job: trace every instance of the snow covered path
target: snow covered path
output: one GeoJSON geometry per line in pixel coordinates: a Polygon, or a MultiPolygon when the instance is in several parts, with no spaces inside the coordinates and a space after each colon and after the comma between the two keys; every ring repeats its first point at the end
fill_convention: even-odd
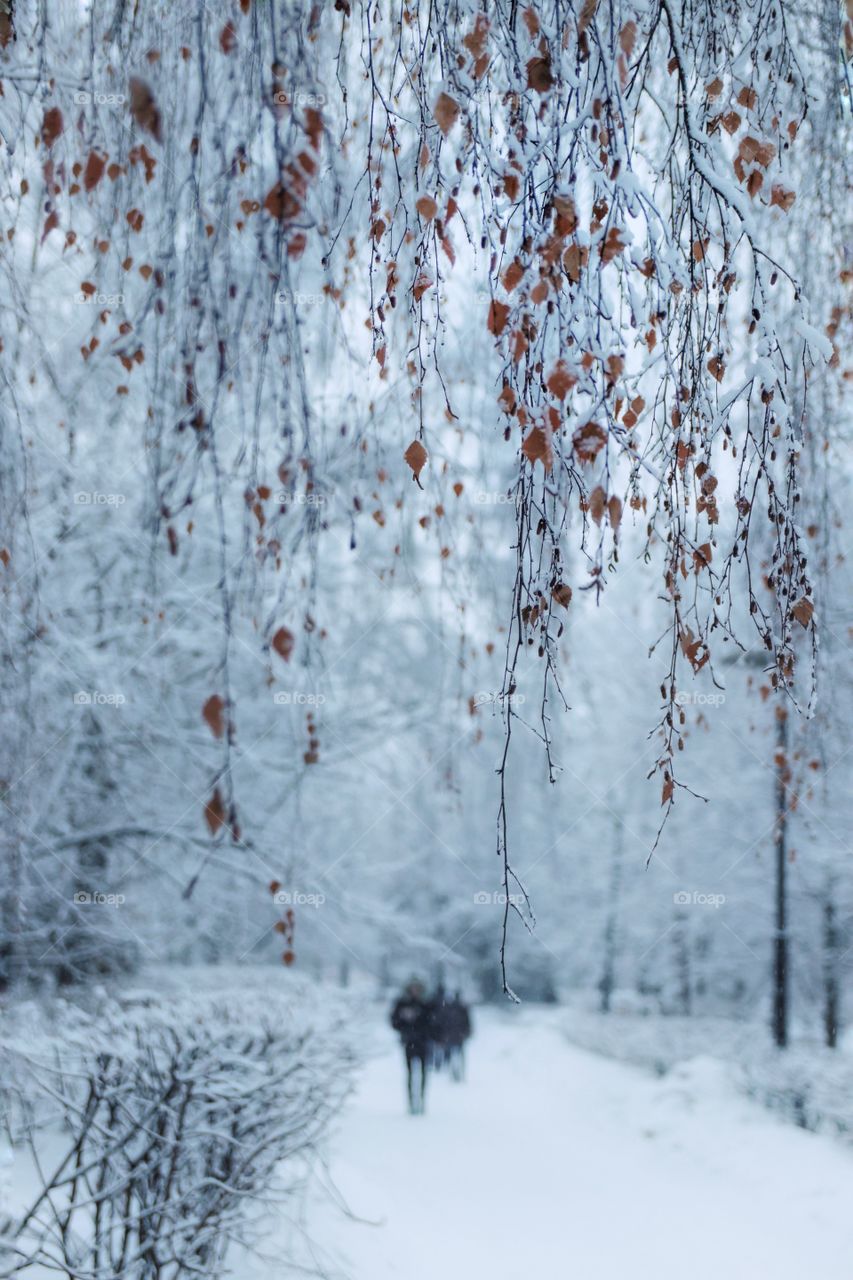
{"type": "Polygon", "coordinates": [[[354,1280],[533,1280],[563,1276],[578,1280],[756,1280],[849,1279],[853,1273],[853,1155],[830,1140],[796,1130],[732,1091],[717,1063],[698,1059],[660,1080],[568,1045],[549,1011],[523,1009],[517,1013],[479,1012],[465,1085],[433,1077],[425,1118],[404,1115],[401,1059],[390,1030],[381,1041],[388,1049],[369,1064],[335,1140],[331,1172],[352,1213],[368,1222],[349,1220],[328,1203],[313,1209],[309,1230],[324,1250],[354,1280]]]}

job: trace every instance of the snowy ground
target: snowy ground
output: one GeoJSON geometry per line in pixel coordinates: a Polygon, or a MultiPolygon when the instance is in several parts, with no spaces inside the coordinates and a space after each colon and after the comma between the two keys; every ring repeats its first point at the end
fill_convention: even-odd
{"type": "Polygon", "coordinates": [[[790,1046],[782,1053],[773,1046],[766,1020],[747,1021],[701,1014],[685,1017],[638,1013],[629,1006],[607,1015],[590,1008],[588,996],[565,1006],[561,1026],[568,1039],[575,1045],[662,1075],[678,1063],[707,1053],[730,1064],[731,1080],[744,1093],[785,1116],[791,1122],[829,1135],[853,1147],[853,1034],[849,1028],[835,1050],[824,1047],[820,1025],[792,1022],[790,1046]]]}
{"type": "Polygon", "coordinates": [[[560,1031],[560,1012],[526,1008],[516,1012],[479,1011],[466,1085],[434,1078],[425,1118],[404,1114],[401,1058],[390,1031],[376,1030],[380,1051],[367,1066],[334,1140],[330,1173],[354,1217],[348,1217],[327,1200],[310,1206],[307,1225],[333,1271],[356,1280],[521,1280],[525,1277],[570,1276],[580,1280],[685,1280],[803,1279],[849,1280],[853,1266],[853,1154],[828,1138],[796,1129],[739,1094],[729,1082],[726,1068],[710,1059],[694,1059],[659,1079],[628,1064],[613,1062],[567,1043],[560,1031]]]}

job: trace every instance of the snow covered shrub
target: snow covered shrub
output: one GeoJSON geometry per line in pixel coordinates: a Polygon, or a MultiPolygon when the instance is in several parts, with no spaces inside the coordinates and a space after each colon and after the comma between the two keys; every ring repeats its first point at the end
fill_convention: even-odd
{"type": "Polygon", "coordinates": [[[249,994],[236,999],[214,996],[170,1001],[168,1007],[140,1008],[94,1016],[72,1011],[58,1031],[64,1043],[59,1056],[38,1056],[22,1042],[13,1044],[10,1055],[23,1069],[17,1103],[50,1102],[54,1122],[29,1127],[28,1140],[38,1178],[27,1207],[6,1224],[2,1275],[37,1266],[92,1280],[170,1280],[191,1273],[220,1274],[230,1241],[245,1238],[244,1204],[294,1190],[307,1159],[348,1091],[353,1058],[341,1018],[335,1014],[319,1023],[288,1001],[249,994]]]}

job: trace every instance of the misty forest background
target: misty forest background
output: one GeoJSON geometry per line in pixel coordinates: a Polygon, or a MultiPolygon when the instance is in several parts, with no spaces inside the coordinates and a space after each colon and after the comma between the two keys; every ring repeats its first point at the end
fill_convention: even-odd
{"type": "Polygon", "coordinates": [[[2,1165],[16,1168],[17,1200],[0,1214],[2,1275],[38,1268],[94,1280],[217,1275],[253,1233],[264,1196],[289,1195],[351,1091],[368,1026],[412,973],[492,1004],[552,1005],[576,1042],[667,1071],[679,1058],[706,1051],[739,1061],[750,1092],[802,1125],[850,1137],[849,980],[853,959],[851,597],[851,3],[774,0],[556,0],[392,6],[384,0],[64,3],[0,0],[0,798],[0,986],[4,1024],[2,1165]]]}
{"type": "MultiPolygon", "coordinates": [[[[784,866],[793,1009],[804,1022],[841,1017],[837,994],[850,965],[849,606],[847,551],[849,368],[839,330],[849,322],[849,131],[841,13],[830,4],[791,35],[803,80],[800,113],[777,157],[791,196],[754,199],[756,226],[805,286],[779,298],[774,324],[788,334],[787,379],[808,484],[796,517],[814,579],[792,641],[803,653],[789,688],[776,689],[776,660],[738,595],[698,660],[681,630],[667,634],[672,595],[659,576],[668,532],[636,488],[637,464],[606,482],[619,509],[588,514],[601,441],[584,458],[551,614],[562,634],[540,657],[528,601],[513,598],[523,504],[518,472],[547,478],[544,458],[510,440],[492,307],[509,281],[476,232],[476,146],[443,156],[462,127],[436,109],[412,135],[365,90],[368,45],[381,73],[384,35],[340,4],[335,15],[244,3],[218,25],[211,12],[116,4],[113,14],[19,6],[4,55],[2,464],[3,656],[2,982],[81,985],[157,962],[287,963],[326,979],[356,969],[386,983],[415,970],[446,975],[493,999],[504,985],[496,959],[508,905],[508,984],[524,997],[631,990],[660,1012],[769,1017],[780,861],[784,866]],[[498,783],[508,719],[514,722],[504,785],[513,880],[495,855],[498,783]],[[667,819],[659,838],[661,742],[676,713],[679,786],[662,779],[667,819]],[[671,675],[671,634],[684,652],[671,675]]],[[[722,342],[734,424],[753,410],[736,385],[756,357],[746,301],[735,300],[722,342]]],[[[751,533],[750,591],[771,600],[772,524],[751,533]]],[[[734,529],[727,497],[710,528],[716,564],[734,529]]],[[[688,596],[712,547],[699,531],[683,572],[688,596]]],[[[635,286],[608,264],[589,279],[637,302],[635,286]]],[[[692,85],[698,110],[723,115],[722,87],[692,85]]],[[[652,151],[663,148],[641,102],[633,126],[652,151]]],[[[734,108],[754,74],[749,62],[730,71],[734,108]]],[[[491,196],[511,231],[513,184],[491,196]]],[[[710,37],[697,16],[696,78],[710,37]]],[[[721,460],[721,490],[736,487],[735,467],[721,460]]],[[[674,71],[647,70],[676,96],[674,71]]],[[[493,125],[494,169],[508,145],[493,125]]],[[[655,375],[637,366],[637,388],[655,375]]]]}

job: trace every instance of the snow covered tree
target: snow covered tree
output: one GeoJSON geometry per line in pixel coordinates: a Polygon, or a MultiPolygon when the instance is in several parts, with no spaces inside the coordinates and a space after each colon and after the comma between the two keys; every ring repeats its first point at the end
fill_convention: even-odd
{"type": "MultiPolygon", "coordinates": [[[[282,834],[270,829],[270,793],[290,796],[325,758],[323,705],[288,717],[287,755],[277,753],[273,690],[298,669],[307,686],[324,667],[341,611],[337,585],[349,551],[366,574],[393,575],[416,545],[421,580],[447,589],[505,720],[497,798],[505,941],[512,911],[530,922],[529,903],[509,857],[510,803],[522,707],[555,779],[552,708],[562,700],[560,640],[583,590],[602,600],[615,569],[639,556],[659,597],[658,652],[665,653],[652,772],[667,817],[683,789],[684,681],[714,681],[719,650],[758,639],[773,688],[792,699],[798,650],[809,666],[816,632],[815,595],[799,513],[808,374],[834,350],[807,304],[785,223],[794,216],[814,71],[848,36],[829,2],[822,48],[784,0],[590,0],[415,6],[340,0],[333,6],[240,0],[220,12],[172,3],[59,6],[20,0],[1,17],[0,179],[5,199],[3,348],[2,584],[11,621],[2,638],[6,716],[4,957],[31,925],[24,883],[62,855],[65,901],[85,859],[136,867],[175,847],[189,898],[209,874],[278,880],[282,834]],[[98,712],[109,820],[80,834],[80,806],[36,802],[72,715],[75,691],[115,699],[98,712]],[[501,668],[494,679],[493,591],[502,599],[501,668]],[[471,508],[471,477],[507,506],[471,508]],[[25,874],[28,847],[44,854],[25,874]]],[[[92,776],[87,749],[63,755],[69,795],[92,776]]]]}

